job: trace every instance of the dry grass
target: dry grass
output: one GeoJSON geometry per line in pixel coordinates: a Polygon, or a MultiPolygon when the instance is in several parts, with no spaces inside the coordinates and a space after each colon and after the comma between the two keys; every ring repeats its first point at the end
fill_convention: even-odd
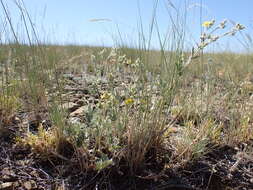
{"type": "MultiPolygon", "coordinates": [[[[0,114],[0,128],[7,128],[13,124],[11,119],[21,111],[36,116],[35,131],[27,130],[31,125],[28,117],[22,117],[22,137],[16,137],[16,144],[23,146],[29,146],[34,154],[44,160],[50,160],[55,157],[71,163],[78,166],[78,170],[88,172],[100,172],[110,170],[135,176],[151,166],[159,165],[162,170],[176,162],[178,166],[200,158],[219,146],[226,145],[234,147],[241,143],[246,143],[253,139],[253,117],[252,106],[253,82],[252,78],[253,72],[253,56],[249,54],[237,54],[228,52],[212,54],[208,53],[201,55],[203,48],[216,39],[202,37],[202,41],[193,54],[182,51],[180,37],[179,41],[174,42],[176,47],[171,50],[166,50],[162,46],[160,51],[122,47],[115,48],[41,45],[13,43],[5,44],[1,41],[0,52],[1,69],[0,114]],[[84,122],[78,123],[70,122],[72,111],[64,105],[77,102],[83,101],[87,109],[82,110],[81,118],[84,122]],[[77,100],[72,99],[77,93],[81,94],[77,100]],[[72,78],[82,76],[78,83],[72,78]],[[45,121],[49,121],[50,125],[46,126],[45,121]]],[[[219,38],[241,29],[237,25],[226,33],[222,34],[219,38]]],[[[29,19],[24,22],[29,23],[29,19]]]]}

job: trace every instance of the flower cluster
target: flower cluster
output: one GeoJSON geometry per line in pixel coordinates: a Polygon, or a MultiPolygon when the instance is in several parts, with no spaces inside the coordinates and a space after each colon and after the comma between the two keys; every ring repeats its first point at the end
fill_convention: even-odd
{"type": "Polygon", "coordinates": [[[216,41],[225,36],[232,35],[232,36],[236,34],[239,31],[243,30],[245,27],[239,23],[235,24],[231,23],[234,25],[228,31],[218,35],[213,34],[217,31],[217,30],[226,28],[228,20],[226,20],[226,19],[221,22],[215,27],[214,28],[215,21],[214,19],[210,21],[206,21],[202,23],[202,26],[206,28],[207,29],[205,32],[201,34],[200,39],[200,43],[197,44],[197,48],[192,48],[192,50],[191,54],[186,62],[184,62],[184,66],[186,66],[190,64],[192,60],[193,59],[199,56],[199,53],[206,47],[210,44],[216,41]],[[207,34],[207,30],[209,31],[207,34]]]}
{"type": "Polygon", "coordinates": [[[202,23],[202,26],[208,28],[210,28],[214,25],[215,21],[214,19],[210,21],[206,21],[202,23]]]}
{"type": "Polygon", "coordinates": [[[127,99],[123,102],[127,105],[130,105],[134,103],[134,99],[130,98],[127,99]]]}

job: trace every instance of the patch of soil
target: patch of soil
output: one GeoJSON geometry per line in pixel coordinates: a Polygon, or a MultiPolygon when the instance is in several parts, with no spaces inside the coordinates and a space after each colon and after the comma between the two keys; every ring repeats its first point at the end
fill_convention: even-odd
{"type": "Polygon", "coordinates": [[[162,171],[160,167],[156,167],[154,162],[152,166],[147,166],[139,175],[133,176],[123,172],[118,171],[114,168],[109,168],[100,172],[88,171],[83,173],[76,162],[68,162],[59,158],[53,158],[47,161],[38,160],[31,152],[29,147],[19,147],[14,145],[13,141],[0,141],[0,189],[51,189],[60,190],[61,188],[77,190],[80,189],[99,189],[122,190],[128,189],[159,190],[197,190],[204,189],[215,190],[236,189],[240,190],[253,189],[253,164],[252,160],[239,163],[236,169],[231,172],[231,167],[233,167],[237,160],[236,155],[238,154],[238,150],[228,146],[219,147],[200,158],[191,162],[187,163],[183,166],[167,169],[162,171]]]}
{"type": "Polygon", "coordinates": [[[188,163],[182,168],[177,168],[177,173],[183,178],[187,179],[191,185],[197,189],[207,189],[214,190],[218,189],[222,190],[233,189],[253,189],[253,160],[245,162],[241,162],[234,170],[230,170],[236,165],[238,158],[235,158],[239,151],[231,147],[227,146],[221,146],[223,147],[218,147],[210,152],[206,155],[192,162],[188,163]]]}

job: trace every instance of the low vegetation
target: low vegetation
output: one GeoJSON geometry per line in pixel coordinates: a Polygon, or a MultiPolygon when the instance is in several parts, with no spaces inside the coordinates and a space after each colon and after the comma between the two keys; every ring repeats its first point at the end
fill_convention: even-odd
{"type": "MultiPolygon", "coordinates": [[[[252,108],[253,78],[253,57],[252,53],[203,53],[205,47],[226,36],[231,36],[245,28],[239,24],[234,25],[226,21],[216,24],[214,20],[202,23],[206,31],[201,37],[198,45],[190,52],[184,50],[184,39],[183,30],[177,34],[172,31],[174,41],[172,49],[167,49],[157,30],[161,45],[160,50],[151,50],[146,40],[140,40],[140,48],[129,48],[120,44],[115,47],[96,47],[44,45],[39,42],[28,13],[18,4],[27,31],[28,43],[21,43],[17,32],[13,31],[11,20],[6,12],[7,24],[3,25],[13,33],[10,39],[0,36],[0,77],[1,81],[0,98],[0,134],[1,144],[0,189],[17,189],[22,187],[26,189],[178,189],[212,189],[253,188],[252,168],[248,167],[252,163],[253,115],[252,108]],[[225,32],[219,35],[214,35],[216,31],[226,28],[225,32]]],[[[2,9],[6,8],[2,2],[2,9]]]]}

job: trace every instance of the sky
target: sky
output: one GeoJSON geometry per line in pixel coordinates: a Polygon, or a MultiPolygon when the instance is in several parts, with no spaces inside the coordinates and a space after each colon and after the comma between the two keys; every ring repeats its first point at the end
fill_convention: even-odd
{"type": "MultiPolygon", "coordinates": [[[[138,36],[142,27],[144,35],[148,38],[154,12],[156,13],[157,26],[153,33],[151,43],[153,48],[159,48],[158,30],[160,36],[164,37],[172,29],[173,23],[176,23],[178,28],[184,28],[187,37],[186,42],[189,46],[193,46],[199,39],[200,33],[204,30],[201,26],[201,22],[208,20],[215,19],[217,23],[221,22],[225,18],[241,24],[247,27],[242,34],[236,35],[236,37],[227,37],[211,47],[214,49],[227,49],[231,48],[232,50],[239,51],[245,47],[243,35],[248,34],[253,37],[253,16],[252,12],[253,4],[253,0],[158,0],[71,0],[23,0],[38,34],[39,38],[43,41],[48,43],[67,44],[96,45],[113,46],[116,42],[121,41],[126,44],[135,46],[139,43],[138,36]],[[158,2],[156,12],[154,9],[156,2],[158,2]]],[[[18,30],[20,30],[20,13],[16,6],[12,0],[2,0],[7,6],[13,22],[18,30]]],[[[4,20],[2,7],[1,10],[1,20],[4,20]]]]}

